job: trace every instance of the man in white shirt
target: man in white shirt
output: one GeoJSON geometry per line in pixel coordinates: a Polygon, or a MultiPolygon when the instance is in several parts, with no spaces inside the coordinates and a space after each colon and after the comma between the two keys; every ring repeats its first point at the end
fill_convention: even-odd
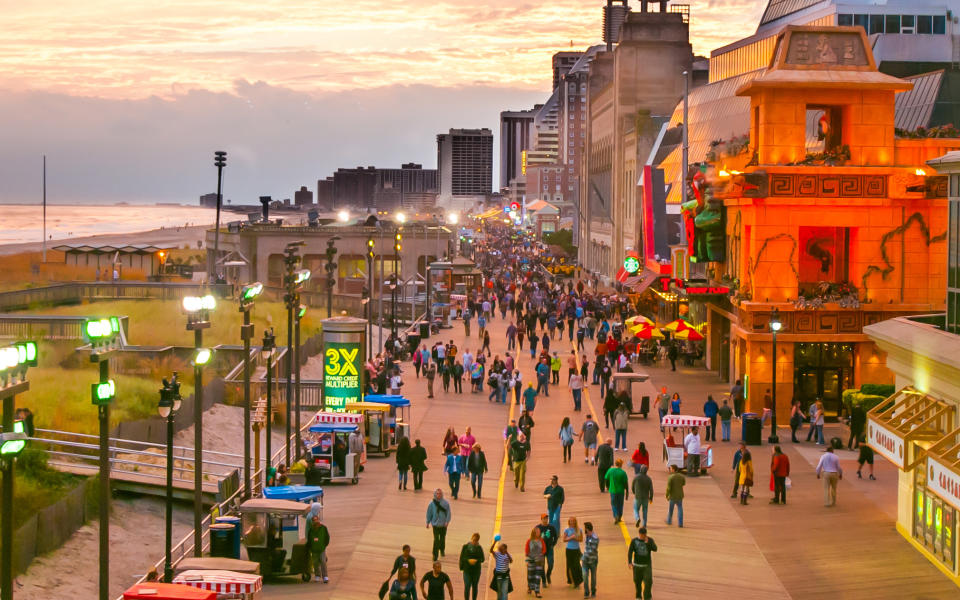
{"type": "Polygon", "coordinates": [[[401,388],[403,384],[401,376],[399,370],[394,370],[394,372],[390,379],[390,395],[401,395],[401,388]]]}
{"type": "Polygon", "coordinates": [[[834,453],[832,447],[827,447],[816,468],[817,478],[823,480],[824,500],[825,507],[831,507],[836,505],[837,487],[837,483],[842,477],[842,470],[840,466],[839,458],[834,453]]]}
{"type": "Polygon", "coordinates": [[[695,476],[699,474],[700,468],[700,444],[699,431],[697,427],[693,427],[690,432],[685,437],[683,442],[684,448],[687,454],[687,471],[688,475],[695,476]]]}

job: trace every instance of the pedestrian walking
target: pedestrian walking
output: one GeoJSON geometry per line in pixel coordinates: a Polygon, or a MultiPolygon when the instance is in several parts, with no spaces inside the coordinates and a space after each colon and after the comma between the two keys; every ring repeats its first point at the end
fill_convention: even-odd
{"type": "Polygon", "coordinates": [[[398,490],[402,489],[406,489],[408,478],[408,474],[411,464],[411,446],[408,438],[404,436],[398,442],[395,459],[398,475],[398,490]]]}
{"type": "Polygon", "coordinates": [[[581,411],[582,403],[582,392],[584,385],[582,376],[578,373],[571,374],[568,380],[568,386],[572,394],[574,405],[574,411],[577,412],[581,411]]]}
{"type": "Polygon", "coordinates": [[[717,420],[719,411],[719,407],[711,395],[708,395],[705,403],[703,409],[704,416],[710,419],[710,425],[707,427],[705,435],[705,441],[716,441],[716,434],[717,420]]]}
{"type": "Polygon", "coordinates": [[[438,556],[445,556],[445,540],[448,527],[452,517],[451,508],[447,500],[443,499],[443,493],[441,489],[437,488],[434,493],[434,497],[428,505],[426,513],[426,528],[433,528],[433,541],[432,554],[433,560],[437,560],[438,556]]]}
{"type": "Polygon", "coordinates": [[[873,448],[866,444],[864,437],[861,434],[858,459],[857,460],[858,464],[857,477],[862,480],[862,469],[865,463],[869,465],[869,480],[875,480],[874,471],[874,453],[873,448]]]}
{"type": "Polygon", "coordinates": [[[614,445],[618,450],[627,451],[627,431],[630,413],[625,403],[621,402],[614,412],[613,418],[615,431],[615,441],[614,445]]]}
{"type": "Polygon", "coordinates": [[[551,479],[550,483],[544,490],[543,495],[546,500],[549,522],[554,528],[559,529],[561,509],[565,500],[564,489],[558,484],[558,476],[554,475],[551,479]]]}
{"type": "MultiPolygon", "coordinates": [[[[416,378],[419,378],[422,366],[423,366],[422,356],[422,352],[419,348],[414,352],[413,359],[413,366],[414,364],[416,378]]],[[[425,344],[422,348],[425,349],[425,344]]]]}
{"type": "Polygon", "coordinates": [[[698,476],[701,469],[701,446],[698,427],[692,427],[689,433],[684,437],[683,444],[686,455],[686,471],[693,476],[698,476]]]}
{"type": "Polygon", "coordinates": [[[825,440],[823,431],[825,420],[825,413],[822,401],[817,400],[815,404],[817,412],[816,415],[815,424],[817,436],[817,445],[825,445],[825,440]]]}
{"type": "Polygon", "coordinates": [[[678,527],[683,528],[683,506],[685,478],[679,471],[676,465],[670,465],[670,472],[666,484],[666,498],[669,504],[666,524],[671,526],[674,509],[677,508],[678,520],[678,527]]]}
{"type": "Polygon", "coordinates": [[[489,331],[484,331],[483,336],[483,343],[480,351],[481,355],[485,349],[489,358],[491,355],[490,343],[491,341],[489,331]]]}
{"type": "Polygon", "coordinates": [[[393,581],[389,589],[389,600],[417,600],[417,590],[415,582],[407,568],[401,568],[397,573],[397,579],[393,581]]]}
{"type": "Polygon", "coordinates": [[[467,471],[469,472],[472,491],[474,498],[482,498],[482,487],[484,475],[488,470],[488,466],[485,456],[479,443],[475,443],[472,448],[467,460],[467,471]]]}
{"type": "Polygon", "coordinates": [[[490,550],[495,565],[493,577],[489,586],[496,592],[496,600],[508,600],[509,595],[513,590],[509,567],[513,560],[512,556],[509,554],[507,545],[500,542],[501,536],[496,534],[490,550]]]}
{"type": "Polygon", "coordinates": [[[462,384],[465,371],[464,367],[460,360],[457,360],[453,367],[452,378],[455,393],[460,394],[462,393],[462,384]]]}
{"type": "Polygon", "coordinates": [[[519,370],[515,369],[510,380],[510,389],[512,389],[514,396],[514,404],[519,405],[521,400],[522,391],[522,383],[523,383],[521,374],[519,370]]]}
{"type": "Polygon", "coordinates": [[[443,472],[448,475],[448,484],[450,488],[452,499],[457,500],[458,498],[459,486],[462,475],[460,455],[455,452],[447,452],[443,472]]]}
{"type": "Polygon", "coordinates": [[[672,396],[670,402],[670,415],[681,415],[681,399],[679,393],[675,392],[672,396]]]}
{"type": "Polygon", "coordinates": [[[421,594],[425,600],[444,600],[445,596],[444,592],[445,588],[449,593],[449,600],[453,600],[454,596],[452,582],[449,576],[442,571],[442,565],[440,561],[434,561],[432,570],[426,573],[420,580],[420,588],[421,594]]]}
{"type": "Polygon", "coordinates": [[[595,458],[591,456],[591,450],[596,451],[599,430],[599,426],[592,418],[592,414],[587,414],[586,419],[582,425],[580,433],[578,435],[584,445],[585,455],[585,463],[594,464],[595,458]]]}
{"type": "Polygon", "coordinates": [[[459,561],[459,569],[462,573],[464,585],[464,600],[477,600],[479,585],[482,574],[482,563],[484,562],[485,554],[483,548],[479,545],[480,533],[473,533],[468,543],[464,544],[461,550],[459,561]]]}
{"type": "Polygon", "coordinates": [[[597,570],[599,557],[598,554],[599,536],[595,533],[592,522],[584,522],[584,549],[581,561],[582,567],[582,574],[584,589],[584,598],[592,597],[596,597],[597,591],[597,570]]]}
{"type": "Polygon", "coordinates": [[[535,424],[530,414],[524,409],[521,413],[521,415],[517,423],[519,430],[525,435],[528,442],[532,444],[532,429],[535,424]]]}
{"type": "Polygon", "coordinates": [[[543,391],[545,396],[548,396],[550,371],[549,362],[546,358],[538,363],[535,369],[537,380],[536,394],[543,391]]]}
{"type": "Polygon", "coordinates": [[[617,459],[614,466],[606,471],[605,477],[605,481],[610,493],[611,504],[614,520],[614,525],[620,523],[622,519],[624,503],[625,499],[629,497],[629,481],[626,472],[622,469],[623,463],[623,459],[617,459]]]}
{"type": "Polygon", "coordinates": [[[532,413],[535,409],[536,405],[536,399],[539,392],[539,387],[535,390],[531,382],[523,393],[524,409],[528,414],[532,413]]]}
{"type": "Polygon", "coordinates": [[[524,553],[526,558],[527,576],[527,585],[528,593],[533,592],[537,598],[542,597],[540,593],[541,582],[544,577],[544,569],[546,546],[542,539],[540,530],[535,526],[524,546],[524,553]]]}
{"type": "Polygon", "coordinates": [[[390,575],[391,577],[402,569],[407,569],[411,579],[415,579],[416,575],[416,559],[411,554],[411,547],[406,544],[401,547],[401,553],[395,560],[390,575]]]}
{"type": "Polygon", "coordinates": [[[676,371],[676,361],[679,356],[679,348],[677,342],[671,341],[668,346],[668,350],[667,352],[668,358],[671,364],[671,371],[676,371]]]}
{"type": "Polygon", "coordinates": [[[513,459],[513,467],[515,483],[515,488],[519,488],[521,492],[525,491],[526,460],[531,448],[526,435],[521,432],[513,442],[510,447],[510,451],[513,459]]]}
{"type": "Polygon", "coordinates": [[[508,467],[512,472],[513,468],[513,458],[511,449],[513,441],[516,440],[519,433],[519,428],[517,425],[516,419],[512,419],[506,428],[505,426],[503,437],[505,442],[506,452],[508,459],[508,467]]]}
{"type": "Polygon", "coordinates": [[[832,507],[836,505],[837,495],[837,487],[838,481],[842,479],[842,469],[840,465],[838,457],[835,455],[832,447],[827,447],[824,453],[821,457],[816,468],[817,478],[823,480],[824,502],[825,507],[832,507]]]}
{"type": "Polygon", "coordinates": [[[607,492],[607,487],[606,474],[609,469],[613,467],[614,461],[614,452],[611,444],[611,440],[608,438],[601,444],[597,450],[596,457],[598,480],[601,493],[607,492]]]}
{"type": "Polygon", "coordinates": [[[658,413],[660,422],[662,423],[664,417],[669,413],[670,403],[670,397],[667,391],[667,387],[663,386],[660,393],[657,398],[658,402],[658,413]]]}
{"type": "Polygon", "coordinates": [[[773,451],[773,455],[771,461],[771,475],[773,482],[773,486],[774,496],[770,503],[773,504],[786,504],[786,481],[790,472],[790,466],[789,459],[782,451],[780,446],[776,445],[773,451]]]}
{"type": "Polygon", "coordinates": [[[648,465],[641,464],[637,473],[631,485],[631,488],[634,495],[634,514],[637,528],[641,526],[641,516],[642,518],[642,526],[646,528],[649,503],[653,501],[654,494],[653,489],[653,484],[651,478],[647,475],[648,465]]]}
{"type": "Polygon", "coordinates": [[[546,568],[544,574],[543,581],[544,587],[552,583],[551,579],[555,556],[554,549],[558,540],[558,528],[550,522],[548,513],[542,513],[540,522],[537,526],[541,534],[541,539],[546,543],[546,568]]]}
{"type": "Polygon", "coordinates": [[[328,583],[327,561],[326,550],[330,542],[330,537],[328,529],[322,522],[320,516],[323,506],[319,503],[313,503],[308,516],[307,527],[307,538],[309,546],[311,564],[314,575],[314,581],[328,583]]]}
{"type": "Polygon", "coordinates": [[[741,505],[747,505],[751,489],[754,484],[754,470],[752,460],[752,455],[748,450],[742,454],[739,466],[740,498],[741,505]]]}
{"type": "Polygon", "coordinates": [[[810,423],[808,433],[806,439],[807,442],[810,442],[812,438],[816,433],[817,410],[818,406],[817,402],[813,402],[808,408],[809,422],[810,423]]]}
{"type": "Polygon", "coordinates": [[[736,498],[738,495],[740,487],[740,471],[739,469],[743,454],[747,452],[745,443],[740,441],[738,449],[733,457],[732,470],[734,474],[734,479],[733,490],[730,498],[736,498]]]}
{"type": "Polygon", "coordinates": [[[733,403],[735,416],[739,419],[743,413],[744,409],[745,397],[744,387],[741,380],[737,379],[731,389],[730,396],[733,403]]]}
{"type": "Polygon", "coordinates": [[[426,462],[427,456],[425,448],[421,446],[421,440],[415,439],[414,446],[410,450],[410,456],[409,460],[413,478],[414,490],[421,490],[423,483],[423,474],[427,469],[426,462]]]}
{"type": "Polygon", "coordinates": [[[634,452],[631,458],[631,466],[633,467],[635,475],[639,474],[642,467],[646,466],[649,469],[650,460],[649,453],[646,448],[644,442],[639,442],[637,448],[634,452]]]}
{"type": "Polygon", "coordinates": [[[733,410],[728,406],[728,402],[725,398],[718,410],[718,414],[721,425],[721,441],[730,441],[731,435],[731,422],[733,415],[733,410]]]}
{"type": "Polygon", "coordinates": [[[632,539],[629,547],[627,560],[633,571],[633,579],[635,587],[635,599],[650,600],[652,596],[652,553],[657,551],[657,546],[653,539],[647,536],[647,529],[641,526],[638,530],[638,536],[632,539]]]}
{"type": "Polygon", "coordinates": [[[567,527],[563,532],[563,540],[565,544],[566,571],[567,581],[573,588],[577,588],[582,582],[582,568],[580,561],[582,554],[580,548],[580,544],[583,539],[583,532],[578,526],[577,519],[571,516],[568,520],[567,527]]]}
{"type": "Polygon", "coordinates": [[[568,416],[563,418],[558,434],[558,438],[560,439],[562,448],[563,463],[567,463],[569,459],[572,462],[572,446],[574,442],[575,432],[568,416]]]}

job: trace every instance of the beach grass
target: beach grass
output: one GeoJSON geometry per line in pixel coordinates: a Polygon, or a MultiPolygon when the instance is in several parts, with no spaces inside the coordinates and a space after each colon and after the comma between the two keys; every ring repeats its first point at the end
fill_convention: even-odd
{"type": "MultiPolygon", "coordinates": [[[[186,331],[186,317],[181,311],[181,303],[176,300],[150,300],[97,301],[74,305],[38,308],[20,314],[88,316],[94,317],[109,316],[129,316],[128,343],[134,345],[157,346],[193,346],[193,333],[186,331]]],[[[222,344],[239,345],[243,343],[240,337],[242,317],[235,302],[223,300],[211,314],[211,327],[203,331],[204,346],[214,346],[222,344]]],[[[256,346],[262,338],[264,327],[273,326],[278,346],[286,342],[286,309],[282,303],[261,301],[255,304],[251,312],[251,320],[255,327],[255,338],[252,343],[256,346]]],[[[319,332],[320,311],[308,311],[301,323],[301,340],[319,332]]]]}

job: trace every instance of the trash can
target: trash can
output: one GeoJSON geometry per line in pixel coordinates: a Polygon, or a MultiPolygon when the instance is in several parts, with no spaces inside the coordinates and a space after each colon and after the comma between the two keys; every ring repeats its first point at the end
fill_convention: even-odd
{"type": "Polygon", "coordinates": [[[430,336],[430,326],[429,322],[425,321],[418,321],[419,331],[419,335],[421,340],[427,340],[430,336]]]}
{"type": "Polygon", "coordinates": [[[241,518],[236,516],[221,516],[216,518],[215,524],[228,524],[233,526],[235,530],[233,541],[234,542],[232,558],[240,558],[241,539],[242,537],[241,522],[241,518]]]}
{"type": "Polygon", "coordinates": [[[235,539],[237,536],[237,529],[233,524],[227,523],[216,523],[211,525],[209,530],[210,538],[210,557],[231,558],[239,559],[239,552],[234,553],[235,543],[235,539]]]}
{"type": "Polygon", "coordinates": [[[761,446],[762,432],[762,421],[756,413],[742,413],[742,441],[748,446],[752,445],[761,446]]]}

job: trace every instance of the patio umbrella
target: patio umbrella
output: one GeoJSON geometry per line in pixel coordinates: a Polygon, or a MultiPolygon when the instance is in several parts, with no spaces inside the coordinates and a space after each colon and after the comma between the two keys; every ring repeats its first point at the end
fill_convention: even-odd
{"type": "Polygon", "coordinates": [[[664,334],[658,329],[655,327],[649,326],[644,327],[636,331],[630,330],[635,336],[636,338],[640,339],[665,338],[664,334]]]}
{"type": "Polygon", "coordinates": [[[628,327],[633,327],[641,325],[647,325],[651,326],[656,324],[652,320],[642,315],[638,315],[627,318],[624,322],[628,327]]]}
{"type": "Polygon", "coordinates": [[[676,331],[673,337],[678,340],[685,340],[700,341],[704,339],[704,337],[694,329],[688,327],[688,328],[676,331]]]}
{"type": "Polygon", "coordinates": [[[674,332],[681,331],[689,328],[688,323],[682,319],[677,319],[669,323],[662,328],[662,329],[674,332]]]}

